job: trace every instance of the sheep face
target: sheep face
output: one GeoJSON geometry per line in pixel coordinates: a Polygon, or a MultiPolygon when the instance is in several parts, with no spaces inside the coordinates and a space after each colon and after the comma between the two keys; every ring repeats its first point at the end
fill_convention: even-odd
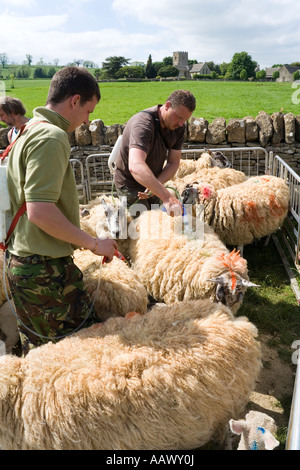
{"type": "Polygon", "coordinates": [[[237,274],[235,274],[231,271],[223,274],[216,278],[208,279],[212,282],[216,282],[215,300],[225,305],[233,311],[236,311],[242,303],[245,292],[248,287],[259,287],[259,286],[243,278],[237,274]]]}
{"type": "Polygon", "coordinates": [[[213,152],[208,149],[205,149],[205,150],[212,158],[212,166],[217,166],[220,168],[227,168],[231,167],[231,164],[227,157],[222,153],[223,152],[217,151],[213,152]]]}
{"type": "Polygon", "coordinates": [[[127,229],[126,206],[126,201],[123,197],[120,205],[116,204],[110,204],[106,202],[104,198],[102,198],[101,203],[104,209],[105,215],[106,217],[105,222],[107,226],[109,233],[112,238],[117,239],[121,237],[122,233],[127,229]]]}

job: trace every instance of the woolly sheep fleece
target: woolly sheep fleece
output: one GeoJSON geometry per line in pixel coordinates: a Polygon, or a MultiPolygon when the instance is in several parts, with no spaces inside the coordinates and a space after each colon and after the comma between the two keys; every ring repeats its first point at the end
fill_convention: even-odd
{"type": "Polygon", "coordinates": [[[273,176],[265,175],[250,178],[243,183],[238,184],[225,188],[219,190],[215,190],[214,186],[208,183],[199,182],[194,184],[198,192],[198,202],[204,205],[205,221],[209,224],[224,243],[228,245],[238,246],[251,243],[255,240],[271,234],[280,228],[283,223],[288,211],[289,201],[289,188],[283,179],[273,176]]]}
{"type": "Polygon", "coordinates": [[[118,317],[83,330],[55,344],[51,343],[32,350],[24,359],[9,355],[0,358],[0,444],[4,449],[63,450],[95,450],[192,449],[206,444],[233,417],[243,411],[254,388],[261,366],[260,343],[256,340],[257,330],[245,317],[235,319],[226,307],[206,300],[182,303],[171,306],[158,306],[144,315],[135,315],[129,319],[118,317]]]}
{"type": "MultiPolygon", "coordinates": [[[[190,239],[178,230],[178,224],[182,224],[182,217],[170,217],[164,212],[160,210],[145,211],[134,223],[136,240],[133,240],[130,246],[130,254],[132,265],[140,280],[145,286],[148,292],[156,301],[163,301],[167,304],[185,300],[195,300],[201,298],[209,298],[215,301],[216,284],[209,280],[215,278],[225,273],[233,273],[248,281],[247,261],[237,254],[230,254],[228,250],[209,226],[204,223],[204,240],[198,239],[190,239]]],[[[228,306],[235,313],[243,302],[241,301],[228,306]]],[[[246,288],[241,291],[245,292],[246,288]]]]}
{"type": "Polygon", "coordinates": [[[74,251],[74,262],[79,267],[83,274],[83,278],[86,289],[89,293],[94,304],[95,314],[98,319],[103,321],[112,316],[125,316],[128,312],[133,311],[143,314],[147,311],[147,307],[148,299],[146,289],[141,283],[136,273],[123,261],[115,257],[110,263],[101,264],[102,258],[92,253],[88,250],[81,250],[79,249],[74,251]]]}

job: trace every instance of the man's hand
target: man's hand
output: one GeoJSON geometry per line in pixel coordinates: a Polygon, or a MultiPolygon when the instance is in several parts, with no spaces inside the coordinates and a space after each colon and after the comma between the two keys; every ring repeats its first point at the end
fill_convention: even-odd
{"type": "Polygon", "coordinates": [[[183,207],[179,200],[173,196],[171,196],[168,200],[167,202],[164,202],[164,206],[167,212],[167,214],[171,216],[171,217],[178,216],[182,215],[183,211],[183,207]]]}
{"type": "Polygon", "coordinates": [[[144,192],[138,192],[138,198],[141,199],[147,199],[152,196],[152,195],[151,191],[146,188],[144,192]]]}

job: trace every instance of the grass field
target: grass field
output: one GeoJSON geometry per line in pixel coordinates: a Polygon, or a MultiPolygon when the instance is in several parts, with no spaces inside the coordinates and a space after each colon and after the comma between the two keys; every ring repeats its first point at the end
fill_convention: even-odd
{"type": "MultiPolygon", "coordinates": [[[[246,116],[256,117],[259,111],[263,110],[271,114],[279,111],[283,108],[283,112],[291,112],[296,115],[300,114],[300,105],[292,103],[292,96],[295,91],[289,83],[258,82],[198,81],[176,81],[172,82],[107,82],[99,84],[102,98],[90,119],[102,119],[105,125],[111,125],[116,123],[123,124],[136,112],[159,103],[163,103],[172,91],[179,88],[189,89],[195,96],[197,101],[197,106],[193,116],[206,118],[210,123],[215,117],[223,117],[227,120],[231,118],[242,118],[246,116]]],[[[22,100],[27,110],[28,117],[32,117],[32,110],[36,107],[45,104],[47,96],[50,80],[15,80],[13,89],[9,80],[5,81],[6,93],[22,100]]]]}

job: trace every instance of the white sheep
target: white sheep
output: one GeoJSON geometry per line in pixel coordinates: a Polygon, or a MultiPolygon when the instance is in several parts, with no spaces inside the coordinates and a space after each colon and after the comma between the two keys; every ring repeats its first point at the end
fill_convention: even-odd
{"type": "Polygon", "coordinates": [[[274,436],[277,429],[274,419],[266,414],[258,411],[250,411],[246,416],[245,420],[235,420],[231,419],[229,423],[231,431],[236,434],[241,436],[237,450],[272,450],[280,444],[278,440],[274,436]]]}
{"type": "Polygon", "coordinates": [[[19,333],[17,325],[17,321],[16,317],[13,312],[14,305],[9,303],[9,301],[5,301],[0,307],[0,336],[2,336],[5,347],[5,351],[7,354],[11,353],[14,347],[18,343],[19,337],[19,333]]]}
{"type": "Polygon", "coordinates": [[[115,239],[118,244],[118,249],[126,258],[128,257],[129,243],[127,236],[127,227],[130,223],[132,219],[130,213],[127,209],[126,198],[121,199],[111,196],[102,195],[89,202],[89,204],[81,207],[81,216],[80,220],[81,228],[92,236],[102,238],[109,237],[115,239]]]}
{"type": "MultiPolygon", "coordinates": [[[[181,231],[182,217],[170,217],[164,212],[160,210],[150,210],[140,215],[131,225],[135,232],[135,236],[132,240],[130,246],[130,258],[134,269],[138,275],[140,280],[146,287],[148,294],[158,301],[162,301],[168,304],[179,301],[203,298],[209,298],[214,301],[220,301],[236,312],[242,302],[247,287],[255,285],[248,280],[247,262],[236,251],[230,252],[207,224],[203,224],[204,233],[199,238],[191,238],[181,231]]],[[[197,234],[201,235],[199,230],[197,234]]]]}
{"type": "Polygon", "coordinates": [[[236,416],[243,411],[255,386],[261,367],[261,353],[255,326],[244,317],[235,318],[225,306],[207,301],[193,301],[162,307],[155,307],[144,315],[135,315],[128,319],[120,317],[107,319],[104,323],[87,328],[56,343],[49,343],[33,350],[24,358],[8,355],[0,358],[0,446],[6,450],[172,450],[196,449],[205,444],[213,438],[223,438],[225,428],[231,416],[236,416]]]}
{"type": "Polygon", "coordinates": [[[194,183],[185,189],[183,196],[183,204],[203,204],[205,216],[204,219],[213,229],[226,245],[238,246],[252,243],[256,239],[260,239],[273,233],[281,227],[287,214],[289,205],[289,189],[285,181],[281,178],[264,174],[263,176],[252,177],[242,183],[238,184],[222,189],[216,191],[214,187],[207,183],[199,181],[194,183]]]}
{"type": "Polygon", "coordinates": [[[74,251],[74,262],[82,272],[85,288],[89,293],[94,304],[95,315],[99,320],[103,321],[111,316],[124,316],[131,311],[135,311],[144,314],[147,310],[148,299],[146,290],[140,281],[137,274],[128,266],[126,262],[121,260],[116,257],[109,263],[101,265],[102,258],[92,253],[88,250],[81,250],[79,249],[74,251]]]}
{"type": "Polygon", "coordinates": [[[176,177],[166,183],[165,186],[174,193],[176,193],[184,199],[185,194],[185,190],[195,187],[201,182],[210,184],[217,190],[238,184],[246,181],[246,176],[243,172],[230,168],[225,168],[213,167],[198,170],[182,177],[176,177]]]}
{"type": "Polygon", "coordinates": [[[10,295],[9,287],[6,276],[3,273],[3,266],[4,262],[3,258],[3,254],[1,251],[0,256],[0,337],[4,342],[6,351],[9,353],[18,342],[19,336],[17,329],[17,321],[14,315],[8,302],[7,295],[10,295]],[[6,285],[4,289],[4,278],[6,285]]]}
{"type": "Polygon", "coordinates": [[[227,168],[231,166],[230,161],[224,156],[222,152],[218,151],[213,152],[209,149],[205,149],[203,153],[199,157],[199,158],[195,160],[187,159],[181,159],[180,162],[179,167],[175,175],[176,178],[181,178],[189,174],[202,169],[207,168],[218,167],[223,168],[227,168]]]}

